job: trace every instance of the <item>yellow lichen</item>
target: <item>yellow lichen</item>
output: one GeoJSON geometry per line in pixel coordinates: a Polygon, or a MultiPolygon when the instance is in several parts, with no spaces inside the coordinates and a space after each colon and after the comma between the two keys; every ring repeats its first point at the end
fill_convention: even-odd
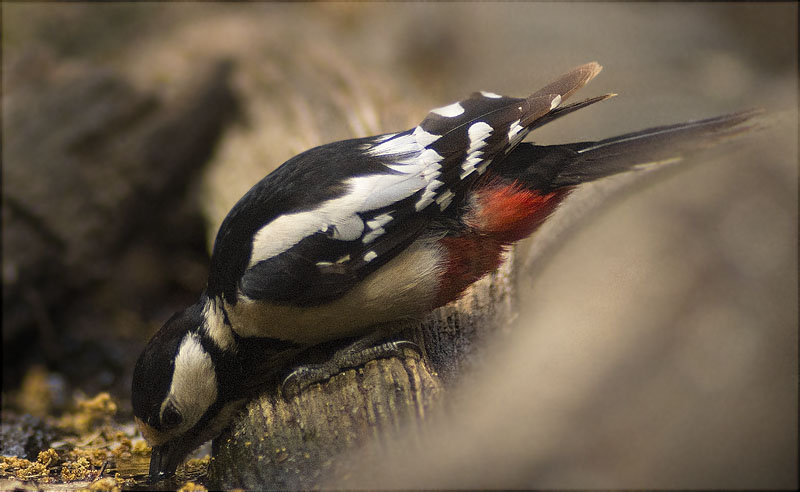
{"type": "Polygon", "coordinates": [[[21,480],[43,479],[49,477],[49,472],[46,466],[39,462],[32,462],[24,458],[10,457],[0,457],[0,473],[3,477],[12,475],[21,480]]]}
{"type": "Polygon", "coordinates": [[[119,487],[130,487],[136,484],[135,478],[127,477],[117,472],[113,478],[119,487]]]}
{"type": "Polygon", "coordinates": [[[190,481],[185,482],[178,490],[178,492],[206,492],[208,489],[203,486],[190,481]]]}
{"type": "Polygon", "coordinates": [[[141,439],[133,441],[131,450],[132,454],[137,455],[149,455],[152,451],[151,447],[147,445],[146,441],[141,439]]]}
{"type": "Polygon", "coordinates": [[[187,477],[194,477],[202,475],[207,472],[210,461],[210,456],[207,456],[200,458],[191,459],[186,462],[183,468],[182,474],[187,477]]]}
{"type": "Polygon", "coordinates": [[[89,400],[80,401],[78,404],[81,410],[91,413],[96,416],[111,417],[115,415],[117,411],[117,406],[111,397],[107,392],[101,392],[93,398],[89,400]]]}
{"type": "Polygon", "coordinates": [[[75,461],[83,459],[87,461],[91,467],[100,468],[106,460],[107,461],[110,453],[103,446],[102,448],[88,449],[75,448],[67,453],[68,459],[75,461]]]}
{"type": "MultiPolygon", "coordinates": [[[[78,399],[61,417],[47,417],[48,424],[61,432],[57,449],[49,448],[39,452],[35,461],[14,457],[0,457],[0,479],[10,480],[33,484],[40,489],[46,489],[53,483],[74,483],[83,490],[102,490],[119,491],[124,487],[137,486],[135,475],[141,471],[120,474],[114,469],[132,461],[140,462],[150,455],[151,449],[142,438],[130,435],[114,424],[112,418],[117,413],[117,405],[107,393],[101,393],[91,398],[78,399]],[[104,466],[110,468],[113,477],[99,475],[104,466]]],[[[179,474],[188,482],[182,490],[207,490],[197,483],[206,475],[210,459],[206,458],[191,460],[179,469],[179,474]]],[[[37,369],[28,376],[28,383],[26,408],[34,409],[32,402],[40,397],[45,398],[41,392],[48,373],[37,369]]],[[[52,412],[52,405],[48,403],[37,412],[47,406],[52,412]]]]}
{"type": "Polygon", "coordinates": [[[57,452],[54,449],[50,448],[49,449],[39,452],[37,458],[37,462],[43,464],[46,468],[53,466],[58,463],[59,457],[57,452]]]}
{"type": "Polygon", "coordinates": [[[112,454],[117,461],[121,458],[129,458],[132,452],[132,442],[129,438],[125,437],[123,433],[118,433],[113,441],[117,443],[115,447],[112,447],[112,454]]]}
{"type": "Polygon", "coordinates": [[[91,478],[92,468],[89,460],[84,457],[81,457],[74,461],[65,462],[62,466],[61,473],[61,479],[66,482],[80,480],[86,480],[91,478]]]}
{"type": "Polygon", "coordinates": [[[119,483],[112,477],[105,477],[94,482],[90,484],[89,489],[91,491],[106,491],[119,492],[122,490],[119,483]]]}
{"type": "Polygon", "coordinates": [[[47,370],[42,366],[37,365],[30,368],[26,373],[22,381],[19,391],[16,396],[16,402],[21,412],[40,417],[44,417],[50,414],[52,407],[53,396],[50,387],[47,382],[48,374],[47,370]]]}
{"type": "Polygon", "coordinates": [[[79,434],[83,434],[87,433],[92,429],[101,425],[109,425],[111,418],[117,413],[117,406],[109,394],[105,392],[102,392],[90,399],[78,401],[78,407],[77,411],[65,415],[59,420],[58,425],[62,429],[79,434]]]}

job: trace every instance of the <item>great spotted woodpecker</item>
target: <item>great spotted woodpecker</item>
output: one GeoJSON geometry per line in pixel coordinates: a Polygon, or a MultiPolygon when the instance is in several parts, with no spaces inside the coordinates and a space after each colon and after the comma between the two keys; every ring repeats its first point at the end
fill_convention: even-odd
{"type": "Polygon", "coordinates": [[[557,118],[613,96],[607,94],[565,106],[561,103],[600,72],[598,63],[589,63],[573,70],[526,98],[505,97],[489,92],[477,92],[464,100],[432,110],[418,126],[407,131],[325,144],[295,156],[259,182],[237,202],[220,227],[213,250],[207,287],[197,304],[173,316],[148,343],[135,366],[131,399],[137,424],[153,449],[150,469],[151,481],[170,476],[193,449],[218,435],[253,392],[277,376],[300,351],[323,342],[363,335],[385,322],[420,316],[459,297],[468,286],[498,267],[504,251],[539,227],[576,185],[652,163],[679,158],[690,148],[739,132],[754,112],[738,113],[705,120],[660,127],[598,141],[546,146],[521,143],[530,131],[557,118]]]}

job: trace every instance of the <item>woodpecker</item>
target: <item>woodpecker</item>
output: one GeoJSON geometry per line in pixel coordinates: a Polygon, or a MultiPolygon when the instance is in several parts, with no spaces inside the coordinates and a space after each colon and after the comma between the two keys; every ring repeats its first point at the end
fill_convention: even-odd
{"type": "Polygon", "coordinates": [[[276,378],[297,353],[320,343],[365,335],[391,320],[417,318],[459,297],[470,285],[498,267],[505,250],[537,229],[577,185],[653,163],[677,160],[691,149],[742,131],[753,111],[649,129],[604,140],[545,146],[522,142],[529,132],[560,117],[615,95],[607,94],[571,104],[563,102],[601,71],[600,65],[591,62],[573,70],[526,98],[507,97],[484,91],[431,111],[413,130],[324,144],[295,156],[253,186],[234,206],[219,228],[212,253],[207,287],[196,304],[173,316],[150,340],[135,366],[131,400],[136,422],[152,448],[150,481],[170,477],[189,453],[221,432],[246,400],[276,378]]]}

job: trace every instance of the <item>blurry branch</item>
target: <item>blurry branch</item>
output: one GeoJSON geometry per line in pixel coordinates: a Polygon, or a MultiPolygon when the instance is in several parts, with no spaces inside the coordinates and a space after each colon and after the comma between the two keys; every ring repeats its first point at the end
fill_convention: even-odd
{"type": "Polygon", "coordinates": [[[135,88],[119,73],[77,63],[57,63],[44,51],[27,52],[9,63],[11,83],[4,97],[3,229],[3,351],[34,324],[48,328],[47,337],[52,338],[52,327],[43,321],[54,313],[41,313],[42,308],[56,311],[74,303],[82,290],[114,275],[120,255],[141,232],[154,229],[160,218],[171,217],[170,209],[180,209],[179,202],[197,169],[202,167],[236,107],[228,82],[231,64],[221,62],[182,87],[180,99],[164,100],[158,90],[135,88]],[[26,76],[36,78],[25,85],[26,76]]]}

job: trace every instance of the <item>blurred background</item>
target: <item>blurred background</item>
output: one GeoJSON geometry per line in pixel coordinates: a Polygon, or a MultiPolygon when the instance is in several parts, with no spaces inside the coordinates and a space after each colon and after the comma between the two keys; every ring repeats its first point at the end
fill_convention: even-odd
{"type": "Polygon", "coordinates": [[[633,182],[624,178],[593,184],[575,194],[543,230],[518,248],[520,315],[513,331],[499,337],[484,368],[465,376],[446,417],[434,422],[425,451],[402,444],[356,458],[365,465],[335,486],[466,488],[797,488],[798,433],[797,133],[798,129],[797,3],[259,4],[3,4],[3,406],[25,412],[56,413],[71,392],[112,391],[126,417],[131,370],[143,344],[173,312],[193,303],[204,286],[210,245],[224,214],[253,183],[292,155],[320,143],[412,127],[430,110],[480,89],[525,96],[572,67],[596,59],[605,70],[575,98],[615,92],[620,96],[536,131],[537,144],[597,139],[644,128],[761,106],[769,113],[760,132],[633,182]],[[51,388],[35,405],[16,395],[33,380],[51,388]]]}

